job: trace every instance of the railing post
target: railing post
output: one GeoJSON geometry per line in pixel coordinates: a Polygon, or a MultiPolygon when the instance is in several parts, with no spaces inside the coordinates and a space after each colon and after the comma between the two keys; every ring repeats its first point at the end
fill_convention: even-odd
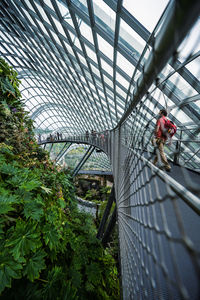
{"type": "Polygon", "coordinates": [[[179,147],[180,143],[177,139],[176,146],[176,148],[174,156],[174,162],[175,164],[179,164],[179,160],[180,146],[179,147]]]}

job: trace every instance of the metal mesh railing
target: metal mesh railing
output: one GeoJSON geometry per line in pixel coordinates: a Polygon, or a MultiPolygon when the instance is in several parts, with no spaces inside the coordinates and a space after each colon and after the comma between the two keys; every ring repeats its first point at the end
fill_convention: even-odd
{"type": "MultiPolygon", "coordinates": [[[[151,162],[153,154],[129,147],[120,141],[120,152],[118,156],[119,166],[120,173],[114,175],[117,176],[117,195],[118,217],[121,251],[123,288],[124,294],[124,299],[198,299],[199,267],[199,245],[200,239],[197,230],[199,226],[199,199],[196,195],[200,190],[194,182],[190,185],[192,179],[198,181],[200,177],[196,173],[194,178],[192,172],[180,166],[175,170],[175,166],[172,167],[172,174],[168,175],[164,172],[153,166],[151,162]],[[188,183],[188,176],[190,179],[188,183]],[[190,192],[191,189],[194,193],[190,192]]],[[[119,139],[125,138],[118,132],[119,139]]]]}

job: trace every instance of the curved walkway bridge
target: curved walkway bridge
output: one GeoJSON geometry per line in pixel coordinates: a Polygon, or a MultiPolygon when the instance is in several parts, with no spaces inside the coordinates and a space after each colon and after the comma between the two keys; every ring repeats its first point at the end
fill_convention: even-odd
{"type": "MultiPolygon", "coordinates": [[[[61,157],[72,143],[85,144],[91,145],[80,163],[74,169],[75,176],[96,147],[106,153],[110,160],[114,178],[115,194],[112,192],[99,229],[98,238],[102,238],[102,243],[106,243],[115,221],[117,214],[117,222],[119,230],[119,236],[122,282],[124,295],[124,299],[157,299],[164,293],[166,299],[198,299],[199,293],[199,263],[200,255],[199,251],[200,239],[199,228],[200,201],[198,197],[200,193],[200,173],[179,165],[171,161],[172,170],[169,174],[151,164],[154,154],[145,147],[143,139],[139,147],[133,147],[133,138],[131,144],[123,133],[123,128],[109,131],[106,137],[102,138],[100,134],[96,136],[69,136],[64,139],[55,141],[43,140],[38,144],[57,143],[65,143],[57,158],[61,157]],[[106,229],[104,229],[105,223],[116,197],[116,208],[106,229]]],[[[177,152],[174,156],[177,160],[177,152]]]]}

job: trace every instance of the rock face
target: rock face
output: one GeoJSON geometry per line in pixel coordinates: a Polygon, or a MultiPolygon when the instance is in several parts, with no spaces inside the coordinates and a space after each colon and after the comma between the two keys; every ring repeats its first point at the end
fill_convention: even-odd
{"type": "Polygon", "coordinates": [[[78,197],[76,197],[78,204],[78,208],[79,210],[90,214],[94,217],[96,217],[97,212],[98,208],[98,204],[95,203],[90,201],[84,200],[82,198],[78,197]]]}

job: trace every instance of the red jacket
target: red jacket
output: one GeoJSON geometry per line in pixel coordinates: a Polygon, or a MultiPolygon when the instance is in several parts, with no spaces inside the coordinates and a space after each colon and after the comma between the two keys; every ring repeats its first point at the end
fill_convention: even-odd
{"type": "Polygon", "coordinates": [[[167,138],[166,135],[163,134],[164,124],[165,124],[165,120],[167,120],[165,116],[163,116],[157,120],[156,127],[156,132],[155,134],[156,138],[160,138],[164,140],[165,142],[167,138]]]}

